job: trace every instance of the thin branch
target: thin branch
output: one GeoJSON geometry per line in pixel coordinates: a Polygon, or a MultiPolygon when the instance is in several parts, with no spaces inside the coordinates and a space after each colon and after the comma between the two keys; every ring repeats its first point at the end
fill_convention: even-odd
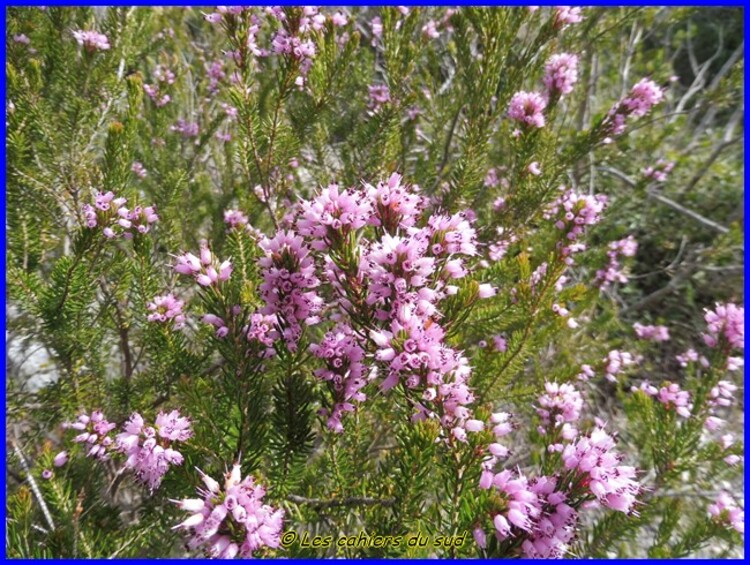
{"type": "Polygon", "coordinates": [[[643,310],[651,305],[656,303],[660,300],[665,297],[673,291],[678,289],[683,283],[688,281],[693,275],[693,274],[699,270],[698,266],[693,264],[687,267],[670,280],[667,285],[653,292],[634,304],[629,306],[620,312],[620,315],[623,316],[627,313],[643,310]]]}
{"type": "Polygon", "coordinates": [[[743,136],[738,136],[727,141],[724,141],[717,146],[704,165],[693,177],[690,181],[679,193],[680,195],[691,191],[708,171],[713,164],[724,150],[728,147],[742,140],[743,136]]]}
{"type": "Polygon", "coordinates": [[[316,508],[350,507],[353,506],[376,506],[378,505],[388,507],[394,506],[396,502],[395,498],[383,499],[379,499],[367,497],[348,497],[340,499],[333,499],[327,500],[315,498],[308,498],[291,494],[286,499],[297,504],[309,504],[316,508]]]}
{"type": "Polygon", "coordinates": [[[651,190],[649,190],[647,194],[651,198],[665,205],[682,214],[692,218],[705,226],[724,234],[728,233],[729,229],[725,226],[707,218],[694,211],[689,209],[666,197],[651,190]]]}
{"type": "Polygon", "coordinates": [[[16,454],[27,477],[30,487],[40,506],[43,514],[50,530],[55,530],[55,525],[51,514],[47,506],[36,482],[30,470],[29,466],[21,449],[17,442],[15,440],[11,440],[12,446],[16,454]]]}
{"type": "Polygon", "coordinates": [[[440,165],[439,164],[437,175],[431,191],[434,193],[442,179],[442,175],[445,167],[446,167],[449,157],[450,149],[455,129],[459,118],[463,109],[463,104],[458,110],[452,121],[448,134],[444,148],[443,156],[440,165]]]}
{"type": "MultiPolygon", "coordinates": [[[[703,225],[711,228],[722,233],[729,233],[728,228],[694,211],[689,209],[666,197],[657,193],[651,188],[646,191],[649,197],[697,221],[703,225]]],[[[631,187],[637,186],[637,183],[621,171],[612,167],[601,166],[596,168],[617,177],[631,187]]]]}

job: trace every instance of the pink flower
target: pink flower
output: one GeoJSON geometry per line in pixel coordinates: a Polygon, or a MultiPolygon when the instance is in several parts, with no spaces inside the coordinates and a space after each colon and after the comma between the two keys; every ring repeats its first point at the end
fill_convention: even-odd
{"type": "Polygon", "coordinates": [[[564,28],[571,24],[580,23],[584,18],[582,14],[582,10],[580,7],[560,6],[555,7],[555,26],[559,28],[564,28]]]}
{"type": "Polygon", "coordinates": [[[690,393],[687,391],[683,391],[677,383],[667,383],[661,387],[656,395],[657,400],[669,409],[674,408],[679,415],[685,418],[690,418],[693,405],[690,401],[690,393]]]}
{"type": "Polygon", "coordinates": [[[465,422],[465,429],[470,432],[479,432],[484,430],[485,425],[481,420],[471,419],[465,422]]]}
{"type": "Polygon", "coordinates": [[[207,313],[202,318],[202,322],[213,325],[217,329],[215,334],[218,339],[222,339],[228,335],[229,329],[226,325],[225,321],[220,317],[213,314],[207,313]]]}
{"type": "Polygon", "coordinates": [[[192,435],[189,419],[180,416],[178,411],[174,410],[168,414],[161,412],[157,417],[155,427],[147,426],[139,413],[133,413],[128,421],[123,425],[123,432],[117,435],[116,440],[117,450],[123,453],[127,458],[124,467],[133,470],[138,480],[147,485],[152,492],[158,488],[170,465],[182,465],[183,457],[179,452],[172,448],[171,441],[186,441],[192,435]]]}
{"type": "Polygon", "coordinates": [[[487,172],[484,181],[484,185],[488,187],[493,188],[497,186],[500,182],[497,175],[497,168],[490,168],[487,172]]]}
{"type": "Polygon", "coordinates": [[[201,244],[200,259],[191,253],[185,253],[176,257],[177,261],[173,267],[176,272],[184,275],[193,276],[198,284],[202,286],[217,286],[221,283],[227,281],[231,275],[233,267],[230,261],[226,260],[222,262],[212,254],[208,246],[207,242],[203,241],[201,244]]]}
{"type": "Polygon", "coordinates": [[[668,327],[660,325],[643,325],[636,322],[633,326],[634,329],[639,338],[659,342],[667,341],[670,339],[668,327]]]}
{"type": "Polygon", "coordinates": [[[229,229],[240,228],[245,228],[248,224],[248,219],[246,215],[239,210],[231,210],[229,209],[224,211],[224,221],[229,227],[229,229]]]}
{"type": "Polygon", "coordinates": [[[223,486],[201,471],[206,489],[197,489],[202,498],[174,501],[180,509],[190,513],[189,517],[173,528],[187,530],[192,533],[187,545],[192,550],[200,548],[211,557],[220,558],[250,558],[263,547],[278,548],[281,544],[280,538],[283,525],[284,510],[276,509],[263,502],[266,492],[264,487],[256,483],[251,475],[242,480],[239,464],[235,464],[231,472],[226,475],[226,479],[223,486]]]}
{"type": "Polygon", "coordinates": [[[607,253],[609,260],[606,268],[597,271],[595,281],[602,289],[606,288],[615,282],[628,283],[628,278],[622,270],[619,260],[621,256],[631,257],[636,255],[638,246],[637,242],[632,235],[624,239],[609,243],[609,249],[607,253]]]}
{"type": "Polygon", "coordinates": [[[336,432],[343,432],[341,418],[344,413],[354,411],[353,402],[364,402],[367,397],[361,390],[366,384],[368,380],[365,374],[365,366],[363,362],[366,353],[359,343],[355,333],[350,327],[342,325],[325,334],[324,340],[319,344],[310,344],[310,350],[315,356],[324,361],[325,367],[314,371],[315,376],[328,383],[334,399],[334,405],[330,413],[326,410],[325,415],[329,416],[328,423],[329,429],[336,432]]]}
{"type": "Polygon", "coordinates": [[[564,423],[569,423],[578,421],[580,417],[583,406],[583,399],[580,393],[570,384],[560,384],[547,382],[545,385],[545,394],[539,397],[538,402],[539,406],[536,410],[545,426],[552,424],[556,427],[560,426],[564,423]]]}
{"type": "Polygon", "coordinates": [[[556,95],[561,96],[571,93],[578,78],[577,68],[578,64],[578,56],[566,53],[552,55],[545,65],[545,74],[543,80],[550,96],[556,95]]]}
{"type": "Polygon", "coordinates": [[[718,496],[714,503],[708,506],[708,513],[710,517],[731,527],[739,533],[744,535],[744,511],[738,507],[736,503],[729,494],[725,492],[721,492],[718,496]]]}
{"type": "Polygon", "coordinates": [[[87,228],[103,227],[102,233],[106,238],[111,239],[119,236],[129,240],[134,238],[134,236],[148,233],[151,227],[159,218],[153,206],[144,207],[136,206],[131,210],[126,207],[127,199],[122,197],[116,197],[112,191],[105,193],[96,193],[94,206],[87,204],[83,206],[82,210],[87,228]]]}
{"type": "Polygon", "coordinates": [[[703,339],[708,346],[713,348],[716,347],[720,340],[724,339],[732,348],[744,350],[744,307],[736,305],[732,303],[722,304],[717,303],[714,311],[706,309],[705,320],[707,324],[707,333],[703,334],[703,339]]]}
{"type": "Polygon", "coordinates": [[[352,232],[363,228],[368,222],[372,216],[372,208],[370,202],[359,193],[352,189],[340,191],[336,184],[332,184],[322,190],[314,200],[303,202],[301,216],[297,223],[297,227],[300,234],[307,237],[313,238],[311,248],[322,251],[331,248],[337,249],[348,244],[348,235],[352,232]]]}
{"type": "Polygon", "coordinates": [[[636,502],[636,497],[641,488],[635,480],[636,470],[632,467],[619,465],[621,456],[614,451],[614,439],[605,432],[603,428],[599,427],[594,429],[589,436],[582,437],[572,444],[566,446],[561,455],[565,468],[575,470],[583,475],[588,481],[588,487],[593,495],[604,505],[618,511],[629,513],[636,502]]]}
{"type": "Polygon", "coordinates": [[[625,132],[627,117],[639,118],[645,116],[650,112],[651,108],[663,100],[664,96],[664,91],[654,82],[644,78],[634,85],[629,94],[613,106],[606,117],[603,123],[609,135],[619,135],[625,132]]]}
{"type": "Polygon", "coordinates": [[[474,539],[478,546],[482,549],[486,549],[487,545],[487,540],[486,535],[484,531],[481,527],[475,527],[472,532],[474,539]]]}
{"type": "Polygon", "coordinates": [[[594,225],[600,221],[607,202],[606,195],[597,195],[579,194],[571,190],[565,190],[562,195],[550,204],[542,216],[547,220],[556,220],[554,224],[557,229],[565,234],[557,244],[559,252],[567,264],[573,264],[572,255],[585,249],[584,245],[576,242],[581,239],[585,231],[585,226],[594,225]]]}
{"type": "Polygon", "coordinates": [[[480,284],[478,290],[478,297],[481,299],[489,298],[495,296],[497,293],[497,289],[489,284],[480,284]]]}
{"type": "Polygon", "coordinates": [[[174,125],[170,126],[170,130],[181,134],[185,138],[193,138],[198,137],[199,133],[199,125],[194,122],[188,122],[180,117],[174,125]]]}
{"type": "Polygon", "coordinates": [[[179,410],[174,410],[168,413],[160,412],[157,417],[155,423],[155,427],[159,436],[170,441],[179,441],[184,442],[192,436],[192,432],[190,428],[190,421],[185,417],[180,416],[179,410]]]}
{"type": "Polygon", "coordinates": [[[390,92],[388,86],[383,84],[375,85],[368,86],[369,101],[368,106],[371,110],[376,111],[380,109],[384,105],[391,101],[390,92]]]}
{"type": "Polygon", "coordinates": [[[647,178],[651,178],[658,182],[665,182],[668,175],[675,166],[675,162],[667,162],[663,159],[659,159],[654,166],[650,166],[643,169],[642,174],[647,178]]]}
{"type": "Polygon", "coordinates": [[[507,349],[507,341],[504,335],[497,335],[492,337],[494,349],[500,352],[505,352],[507,349]]]}
{"type": "Polygon", "coordinates": [[[318,319],[317,315],[323,306],[323,301],[313,289],[320,285],[320,281],[315,275],[315,268],[313,260],[302,238],[291,231],[279,231],[272,239],[264,238],[259,244],[266,254],[258,261],[264,281],[260,287],[260,293],[266,305],[260,312],[266,315],[276,315],[284,328],[283,335],[288,347],[294,350],[302,332],[301,321],[309,325],[317,323],[318,319]]]}
{"type": "Polygon", "coordinates": [[[538,162],[534,161],[528,167],[529,174],[530,173],[534,175],[537,176],[541,175],[542,171],[540,166],[538,162]]]}
{"type": "Polygon", "coordinates": [[[148,322],[159,322],[163,323],[171,320],[175,329],[179,329],[183,327],[185,323],[185,317],[182,311],[185,302],[177,299],[170,293],[165,295],[155,297],[152,302],[148,303],[147,308],[152,313],[147,316],[148,322]]]}
{"type": "Polygon", "coordinates": [[[418,187],[401,184],[402,176],[394,172],[386,182],[379,182],[376,186],[365,184],[367,198],[373,202],[374,212],[369,221],[371,225],[383,227],[389,233],[393,234],[399,228],[405,229],[413,226],[425,203],[422,197],[416,194],[418,187]]]}
{"type": "Polygon", "coordinates": [[[56,467],[60,467],[66,464],[69,458],[68,451],[62,451],[55,456],[53,460],[53,465],[56,467]]]}
{"type": "Polygon", "coordinates": [[[629,96],[624,99],[621,103],[623,107],[627,110],[628,115],[637,118],[644,116],[650,112],[651,108],[663,100],[664,96],[664,91],[653,81],[644,78],[634,85],[629,96]]]}
{"type": "Polygon", "coordinates": [[[90,416],[84,412],[80,414],[75,422],[69,422],[63,423],[63,428],[77,430],[82,432],[74,438],[73,442],[83,444],[87,450],[86,456],[95,458],[103,461],[110,459],[110,453],[114,446],[114,441],[109,434],[117,425],[107,421],[101,411],[93,411],[90,416]]]}
{"type": "Polygon", "coordinates": [[[144,167],[142,163],[135,161],[131,167],[131,171],[135,173],[138,177],[142,179],[146,177],[147,175],[147,171],[144,167]]]}
{"type": "Polygon", "coordinates": [[[545,118],[543,112],[546,106],[546,101],[540,93],[520,91],[513,95],[510,104],[508,115],[511,119],[518,121],[528,126],[539,128],[544,127],[545,123],[545,118]]]}
{"type": "Polygon", "coordinates": [[[723,427],[726,422],[718,417],[710,416],[705,420],[704,425],[705,429],[712,432],[717,430],[723,427]]]}
{"type": "Polygon", "coordinates": [[[94,31],[89,31],[80,30],[76,31],[73,31],[73,35],[80,46],[84,46],[89,53],[92,53],[97,50],[106,50],[110,49],[110,45],[107,36],[94,31]]]}
{"type": "Polygon", "coordinates": [[[338,27],[342,27],[347,25],[348,21],[347,16],[340,11],[336,11],[331,17],[331,20],[334,26],[338,27]]]}
{"type": "Polygon", "coordinates": [[[437,28],[437,23],[433,20],[429,20],[422,28],[422,32],[427,38],[431,39],[435,39],[439,38],[440,34],[437,28]]]}
{"type": "Polygon", "coordinates": [[[631,353],[617,350],[611,350],[603,361],[605,365],[604,369],[605,373],[605,378],[611,382],[616,382],[616,376],[623,372],[624,368],[632,365],[636,363],[636,360],[631,353]]]}
{"type": "Polygon", "coordinates": [[[371,21],[371,27],[373,39],[372,40],[372,44],[373,46],[377,45],[377,40],[382,37],[383,27],[380,17],[374,17],[371,21]]]}

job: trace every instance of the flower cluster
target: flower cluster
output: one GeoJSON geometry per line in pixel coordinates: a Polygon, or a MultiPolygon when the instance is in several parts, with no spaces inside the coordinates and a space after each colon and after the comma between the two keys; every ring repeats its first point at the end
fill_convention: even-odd
{"type": "MultiPolygon", "coordinates": [[[[365,184],[363,190],[340,191],[334,184],[323,190],[311,201],[301,202],[296,220],[292,215],[289,221],[305,239],[290,232],[279,232],[274,239],[261,244],[267,255],[261,264],[265,281],[260,291],[266,303],[264,312],[277,314],[284,323],[285,338],[294,344],[298,332],[290,321],[301,321],[319,310],[317,295],[308,291],[319,284],[306,246],[328,252],[323,258],[326,279],[338,297],[332,308],[332,316],[340,326],[312,349],[330,365],[318,373],[320,378],[333,383],[333,411],[327,414],[331,428],[339,431],[341,414],[355,408],[354,402],[366,399],[362,388],[367,382],[360,369],[364,345],[353,338],[352,332],[365,333],[376,347],[373,358],[387,367],[380,388],[388,390],[399,384],[419,392],[411,396],[415,419],[438,417],[459,441],[465,441],[466,431],[461,425],[471,414],[466,406],[474,400],[466,382],[470,369],[466,358],[445,344],[445,331],[440,325],[438,303],[459,290],[449,282],[469,274],[463,259],[478,254],[472,211],[450,215],[434,214],[427,218],[422,228],[415,227],[426,204],[415,188],[402,184],[400,175],[394,174],[386,181],[375,185],[365,184]],[[312,308],[302,299],[300,312],[292,311],[301,304],[297,297],[280,295],[293,291],[295,286],[310,293],[312,308]],[[343,352],[329,359],[326,345],[331,340],[346,343],[343,352]],[[302,276],[278,282],[284,269],[302,276]],[[374,227],[374,239],[367,238],[366,226],[374,227]],[[345,324],[344,315],[352,316],[352,322],[345,324]],[[356,230],[358,234],[356,241],[348,237],[356,230]],[[371,320],[363,327],[359,326],[363,320],[371,320]]],[[[479,285],[473,299],[491,296],[496,292],[490,285],[479,285]]]]}
{"type": "Polygon", "coordinates": [[[390,234],[394,234],[398,228],[405,229],[413,227],[424,205],[423,198],[416,192],[420,189],[415,185],[409,186],[401,184],[402,176],[394,172],[386,182],[379,182],[376,186],[365,184],[367,199],[371,201],[374,213],[368,223],[377,227],[381,227],[390,234]]]}
{"type": "Polygon", "coordinates": [[[634,85],[629,95],[625,97],[614,105],[604,120],[605,129],[609,135],[619,135],[625,132],[627,117],[638,118],[645,116],[650,112],[651,108],[663,100],[664,96],[664,92],[655,82],[644,78],[634,85]]]}
{"type": "Polygon", "coordinates": [[[157,322],[164,323],[171,320],[175,329],[181,329],[185,323],[185,316],[183,313],[184,302],[176,298],[170,293],[168,294],[154,297],[154,299],[146,305],[150,313],[147,318],[149,322],[157,322]]]}
{"type": "Polygon", "coordinates": [[[117,425],[110,422],[104,417],[103,412],[96,410],[89,415],[84,412],[80,414],[75,422],[67,422],[63,424],[63,428],[77,430],[82,432],[74,438],[73,442],[86,444],[88,448],[87,456],[102,460],[106,460],[110,458],[110,453],[114,445],[114,440],[109,434],[117,425]]]}
{"type": "Polygon", "coordinates": [[[212,325],[216,328],[215,335],[217,339],[222,339],[227,336],[229,332],[229,328],[223,318],[211,313],[205,313],[201,319],[201,321],[207,324],[212,325]]]}
{"type": "Polygon", "coordinates": [[[643,325],[636,322],[633,327],[638,337],[645,340],[660,342],[668,341],[670,338],[668,327],[661,325],[643,325]]]}
{"type": "Polygon", "coordinates": [[[627,115],[636,118],[642,117],[648,114],[653,106],[661,102],[664,97],[664,92],[656,83],[651,80],[644,78],[634,85],[629,95],[620,102],[620,105],[627,115]]]}
{"type": "Polygon", "coordinates": [[[487,248],[488,250],[488,255],[489,259],[496,262],[501,260],[508,252],[512,244],[518,242],[518,236],[512,233],[507,233],[505,228],[498,226],[496,229],[497,235],[499,236],[497,240],[489,244],[487,248]]]}
{"type": "MultiPolygon", "coordinates": [[[[566,501],[564,493],[555,490],[557,479],[549,477],[529,480],[521,474],[518,478],[512,478],[506,471],[495,476],[492,483],[506,500],[509,508],[506,515],[498,512],[493,519],[496,535],[502,541],[513,535],[522,535],[521,550],[526,557],[537,558],[561,557],[565,552],[568,544],[574,537],[578,514],[566,501]]],[[[486,548],[486,536],[481,527],[476,527],[473,533],[478,546],[486,548]]]]}
{"type": "Polygon", "coordinates": [[[562,460],[565,468],[576,471],[579,475],[584,477],[584,481],[590,491],[602,505],[621,512],[628,513],[633,510],[640,487],[635,479],[636,471],[634,467],[619,464],[622,456],[614,451],[615,441],[602,427],[596,427],[589,436],[579,438],[576,442],[565,447],[562,453],[562,460]]]}
{"type": "Polygon", "coordinates": [[[148,172],[145,168],[141,162],[136,161],[132,164],[131,169],[132,172],[141,179],[147,178],[148,172]]]}
{"type": "MultiPolygon", "coordinates": [[[[254,11],[247,18],[246,37],[242,40],[247,46],[247,54],[257,58],[264,58],[275,55],[286,58],[291,69],[298,73],[293,83],[299,88],[305,88],[307,77],[317,55],[316,34],[327,33],[326,22],[330,21],[334,28],[340,28],[348,25],[348,18],[340,10],[327,14],[322,13],[318,7],[310,6],[295,8],[296,15],[291,16],[283,7],[277,6],[259,9],[247,6],[228,7],[219,5],[216,11],[205,15],[205,19],[212,23],[218,23],[226,19],[230,19],[245,11],[254,11]]],[[[335,39],[340,46],[348,40],[349,34],[345,32],[335,39]]],[[[240,61],[240,51],[230,52],[226,54],[239,63],[247,63],[240,61]]],[[[212,85],[215,92],[218,83],[217,79],[212,85]]]]}
{"type": "Polygon", "coordinates": [[[337,247],[347,241],[348,234],[365,226],[372,215],[372,208],[369,201],[363,199],[352,189],[341,191],[335,183],[322,190],[316,198],[302,203],[302,213],[297,222],[297,228],[301,235],[312,239],[311,247],[319,251],[337,247]]]}
{"type": "Polygon", "coordinates": [[[666,182],[668,175],[675,166],[675,162],[668,162],[663,159],[659,159],[654,166],[646,167],[643,171],[643,176],[646,178],[650,178],[658,182],[666,182]]]}
{"type": "Polygon", "coordinates": [[[194,122],[189,122],[180,117],[174,125],[170,126],[170,130],[174,132],[179,133],[185,138],[195,138],[199,136],[200,130],[199,125],[194,122]]]}
{"type": "Polygon", "coordinates": [[[737,532],[744,535],[744,511],[739,507],[731,496],[725,492],[721,492],[717,497],[714,503],[708,506],[708,512],[710,517],[715,520],[726,524],[732,528],[737,532]]]}
{"type": "Polygon", "coordinates": [[[175,410],[168,413],[160,412],[156,419],[154,426],[147,426],[140,414],[134,413],[124,425],[123,432],[116,436],[116,448],[127,457],[124,465],[125,469],[132,469],[139,480],[148,486],[152,492],[158,488],[170,465],[181,465],[184,457],[172,447],[172,442],[184,442],[192,436],[190,422],[187,418],[180,416],[179,411],[175,410]]]}
{"type": "Polygon", "coordinates": [[[669,410],[674,409],[677,414],[684,418],[689,418],[693,408],[690,393],[681,389],[680,384],[667,382],[662,387],[658,389],[652,385],[648,381],[644,381],[639,387],[632,387],[630,390],[634,392],[639,390],[654,398],[669,410]]]}
{"type": "MultiPolygon", "coordinates": [[[[509,182],[507,178],[503,176],[498,175],[507,171],[507,167],[501,166],[503,167],[493,167],[488,170],[484,179],[484,185],[490,188],[493,188],[499,185],[506,189],[509,188],[509,182]]],[[[496,210],[501,208],[501,206],[493,205],[496,210]]]]}
{"type": "Polygon", "coordinates": [[[368,92],[369,98],[368,107],[375,112],[383,106],[391,101],[390,95],[390,91],[387,85],[383,84],[379,84],[377,85],[372,85],[368,86],[368,92]]]}
{"type": "Polygon", "coordinates": [[[717,410],[721,407],[729,407],[735,402],[735,394],[738,389],[738,387],[729,381],[721,380],[710,389],[707,405],[707,413],[708,415],[704,421],[704,427],[707,431],[712,432],[719,430],[726,424],[725,420],[716,416],[717,410]]]}
{"type": "MultiPolygon", "coordinates": [[[[123,426],[123,431],[113,438],[110,433],[116,428],[116,424],[108,421],[100,411],[94,411],[89,415],[85,413],[80,414],[75,422],[62,424],[64,428],[78,430],[82,432],[73,439],[74,443],[84,443],[88,449],[86,455],[102,461],[110,460],[114,454],[120,454],[126,457],[123,468],[133,470],[137,479],[147,485],[152,492],[158,488],[170,465],[180,465],[183,461],[183,456],[172,447],[172,442],[184,442],[192,436],[189,419],[181,416],[177,409],[168,413],[160,412],[156,419],[154,426],[147,426],[139,413],[133,413],[130,418],[123,426]]],[[[68,451],[62,451],[56,455],[53,462],[57,468],[66,464],[69,458],[68,451]]]]}
{"type": "Polygon", "coordinates": [[[585,226],[597,224],[600,220],[602,213],[606,207],[607,199],[605,195],[587,195],[579,194],[570,189],[564,191],[562,195],[552,202],[543,215],[545,219],[552,220],[556,218],[554,224],[557,229],[565,233],[564,238],[558,242],[557,247],[566,264],[573,265],[572,254],[585,250],[585,244],[575,242],[580,239],[584,232],[585,226]]]}
{"type": "Polygon", "coordinates": [[[520,91],[512,96],[508,112],[508,116],[512,119],[519,122],[528,127],[541,128],[545,126],[545,117],[543,112],[546,107],[547,103],[545,99],[540,93],[520,91]]]}
{"type": "Polygon", "coordinates": [[[563,29],[569,25],[579,23],[585,18],[582,14],[582,8],[578,7],[564,6],[558,6],[555,8],[554,21],[555,28],[561,28],[563,29]]]}
{"type": "Polygon", "coordinates": [[[295,84],[300,87],[304,86],[306,81],[306,77],[313,63],[316,52],[315,43],[310,39],[305,38],[298,35],[293,35],[284,28],[278,30],[272,41],[272,48],[274,53],[290,57],[298,62],[300,74],[295,80],[295,84]]]}
{"type": "Polygon", "coordinates": [[[608,354],[604,361],[605,378],[611,382],[616,382],[617,375],[621,373],[625,367],[632,365],[636,363],[636,358],[631,353],[617,350],[611,350],[608,354]]]}
{"type": "MultiPolygon", "coordinates": [[[[555,475],[529,478],[520,471],[503,470],[496,474],[492,470],[496,462],[494,455],[483,463],[479,484],[480,489],[491,490],[492,521],[496,538],[501,541],[511,540],[524,556],[535,558],[563,557],[575,535],[580,509],[587,507],[586,502],[594,499],[606,507],[625,512],[632,512],[640,488],[635,479],[635,468],[620,465],[621,457],[615,450],[614,439],[599,425],[589,434],[577,439],[578,433],[574,426],[580,418],[583,403],[580,394],[573,386],[566,384],[545,383],[545,392],[538,400],[537,410],[544,424],[561,428],[562,434],[548,439],[561,442],[547,446],[550,454],[559,453],[558,460],[562,467],[555,475]]],[[[474,537],[480,547],[486,547],[486,534],[479,524],[474,530],[474,537]]],[[[507,433],[512,428],[504,426],[501,433],[507,433]]]]}
{"type": "Polygon", "coordinates": [[[224,281],[228,280],[232,272],[232,265],[230,260],[219,262],[211,252],[206,242],[201,242],[200,257],[197,257],[191,253],[187,253],[177,256],[177,262],[173,267],[176,272],[185,275],[193,276],[199,285],[208,287],[217,285],[224,281]]]}
{"type": "Polygon", "coordinates": [[[623,239],[611,242],[607,252],[608,262],[606,268],[598,270],[596,274],[595,283],[604,289],[616,282],[623,283],[627,282],[628,278],[622,269],[620,262],[620,256],[633,257],[637,252],[638,244],[632,235],[623,239]]]}
{"type": "Polygon", "coordinates": [[[552,55],[545,65],[545,74],[543,80],[550,97],[557,96],[562,96],[570,93],[578,79],[578,58],[575,54],[561,53],[552,55]]]}
{"type": "Polygon", "coordinates": [[[295,350],[302,333],[301,321],[310,326],[319,322],[318,314],[323,306],[322,298],[313,290],[321,284],[315,273],[315,265],[308,248],[301,237],[290,231],[280,231],[271,239],[265,238],[259,243],[266,255],[259,260],[263,282],[259,289],[266,306],[262,309],[262,314],[278,316],[283,329],[282,334],[289,348],[295,350]]]}
{"type": "Polygon", "coordinates": [[[145,234],[149,232],[151,227],[159,218],[153,206],[144,207],[135,206],[132,210],[126,207],[127,199],[123,197],[116,197],[112,190],[105,193],[98,192],[95,197],[94,205],[86,204],[82,207],[82,211],[86,226],[92,229],[99,227],[103,227],[102,234],[109,239],[120,237],[131,240],[137,234],[145,234]]]}
{"type": "Polygon", "coordinates": [[[675,358],[681,367],[687,367],[689,363],[694,362],[698,362],[705,367],[709,366],[708,360],[704,357],[699,355],[694,349],[690,348],[683,353],[675,356],[675,358]]]}
{"type": "Polygon", "coordinates": [[[279,337],[279,333],[276,328],[277,324],[277,320],[276,316],[269,316],[256,312],[250,315],[249,323],[242,329],[242,333],[246,336],[248,342],[256,348],[256,356],[263,358],[269,358],[275,355],[274,343],[279,337]]]}
{"type": "Polygon", "coordinates": [[[707,333],[703,334],[704,342],[710,347],[715,348],[723,340],[731,347],[737,349],[744,350],[744,307],[732,303],[722,304],[717,303],[714,311],[706,309],[705,320],[707,324],[707,333]]]}
{"type": "Polygon", "coordinates": [[[240,229],[244,228],[248,226],[249,221],[246,215],[239,210],[229,209],[224,211],[224,221],[227,225],[229,229],[240,229]]]}
{"type": "Polygon", "coordinates": [[[334,405],[331,410],[323,409],[321,414],[328,417],[327,425],[329,429],[338,432],[343,432],[341,418],[345,412],[352,412],[354,408],[353,402],[363,402],[367,397],[361,390],[366,383],[364,360],[365,352],[359,343],[352,329],[346,325],[341,325],[328,332],[320,344],[311,344],[310,351],[317,357],[325,362],[325,368],[315,370],[314,374],[320,379],[330,384],[334,398],[334,405]]]}
{"type": "Polygon", "coordinates": [[[84,30],[72,31],[74,37],[80,46],[83,46],[90,54],[98,50],[109,50],[111,46],[110,45],[107,36],[92,30],[84,31],[84,30]]]}
{"type": "MultiPolygon", "coordinates": [[[[636,363],[637,359],[631,353],[612,349],[602,361],[599,367],[604,373],[605,378],[611,382],[617,382],[617,376],[627,367],[636,363]]],[[[596,375],[595,369],[587,364],[581,365],[581,371],[578,375],[578,379],[582,381],[588,381],[596,375]]]]}
{"type": "Polygon", "coordinates": [[[570,384],[561,384],[547,382],[545,385],[545,393],[539,398],[538,402],[539,406],[536,410],[542,421],[543,425],[548,426],[551,424],[557,426],[578,421],[583,407],[583,399],[578,391],[570,384]]]}
{"type": "Polygon", "coordinates": [[[189,530],[192,534],[186,546],[192,550],[200,549],[208,556],[218,558],[250,558],[264,547],[279,548],[284,514],[283,510],[274,508],[263,502],[266,493],[264,487],[256,483],[251,475],[241,479],[241,470],[239,464],[235,464],[230,472],[225,475],[224,486],[200,470],[206,489],[198,489],[199,498],[174,501],[180,509],[190,513],[189,517],[174,528],[189,530]]]}

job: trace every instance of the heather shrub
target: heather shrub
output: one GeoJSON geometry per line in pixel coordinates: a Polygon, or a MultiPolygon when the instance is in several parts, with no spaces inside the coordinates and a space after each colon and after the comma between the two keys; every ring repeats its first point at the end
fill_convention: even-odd
{"type": "Polygon", "coordinates": [[[743,364],[743,13],[736,9],[524,7],[472,8],[363,7],[67,8],[10,8],[6,15],[6,283],[7,556],[12,557],[664,557],[743,555],[743,364]]]}

